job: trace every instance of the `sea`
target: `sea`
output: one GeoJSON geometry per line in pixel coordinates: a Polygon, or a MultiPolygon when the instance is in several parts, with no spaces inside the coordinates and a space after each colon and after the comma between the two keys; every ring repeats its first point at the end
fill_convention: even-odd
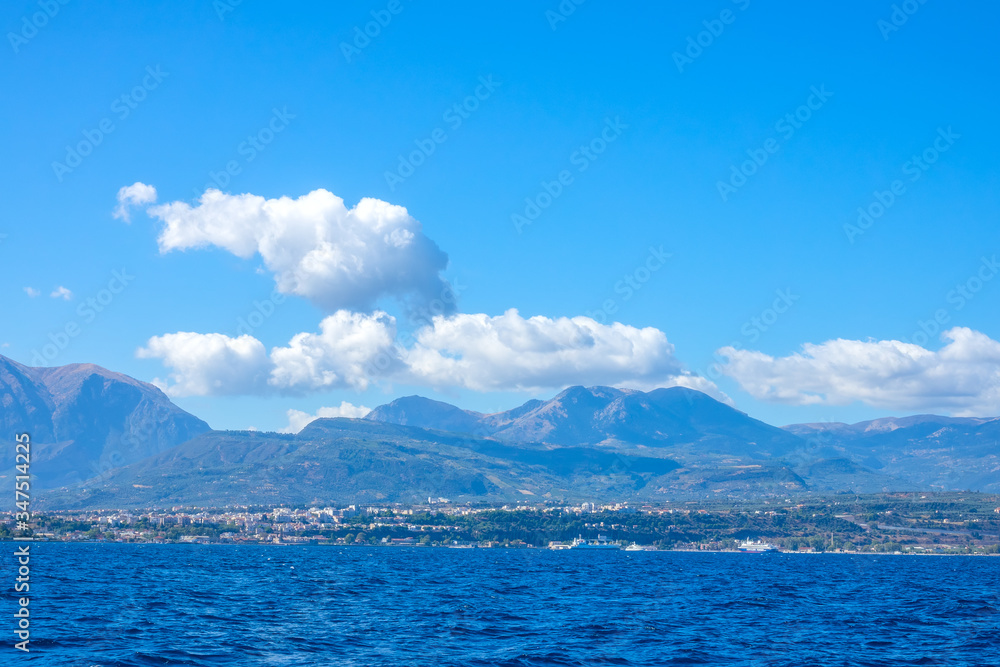
{"type": "Polygon", "coordinates": [[[1,546],[6,608],[0,616],[0,665],[115,666],[178,665],[304,666],[309,665],[392,666],[775,665],[801,666],[1000,665],[1000,558],[890,555],[588,551],[366,547],[32,543],[30,570],[30,652],[15,650],[14,543],[1,546]]]}

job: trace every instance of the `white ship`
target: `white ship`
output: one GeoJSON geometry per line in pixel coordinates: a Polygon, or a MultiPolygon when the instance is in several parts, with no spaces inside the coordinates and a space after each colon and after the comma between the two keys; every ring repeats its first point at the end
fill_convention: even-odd
{"type": "Polygon", "coordinates": [[[738,550],[741,552],[755,554],[777,551],[777,547],[768,543],[761,541],[754,541],[749,539],[749,538],[738,544],[738,550]]]}
{"type": "Polygon", "coordinates": [[[599,534],[596,540],[588,540],[581,537],[575,538],[569,548],[572,549],[591,549],[614,550],[620,550],[620,545],[612,542],[608,542],[606,536],[599,534]]]}

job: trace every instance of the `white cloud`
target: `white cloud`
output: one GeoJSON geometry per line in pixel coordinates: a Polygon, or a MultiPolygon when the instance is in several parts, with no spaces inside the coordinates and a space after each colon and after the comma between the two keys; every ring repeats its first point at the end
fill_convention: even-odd
{"type": "Polygon", "coordinates": [[[321,321],[320,333],[301,333],[294,336],[287,347],[274,348],[271,353],[273,368],[269,382],[272,387],[287,392],[301,392],[341,388],[367,389],[372,376],[386,376],[399,368],[398,355],[394,347],[395,319],[380,310],[371,315],[339,311],[321,321]]]}
{"type": "MultiPolygon", "coordinates": [[[[67,288],[63,286],[59,286],[50,293],[50,298],[60,298],[67,301],[72,299],[73,295],[72,291],[67,288]]],[[[31,295],[30,291],[28,295],[31,295]]]]}
{"type": "Polygon", "coordinates": [[[314,420],[321,418],[334,418],[339,417],[359,419],[365,417],[372,409],[364,406],[356,406],[346,401],[342,401],[341,405],[337,407],[320,407],[314,415],[299,410],[291,409],[286,412],[289,422],[288,426],[279,432],[285,433],[297,433],[314,420]]]}
{"type": "Polygon", "coordinates": [[[858,401],[877,408],[911,411],[943,410],[958,416],[980,416],[1000,414],[1000,343],[979,332],[966,328],[956,327],[941,334],[946,345],[936,351],[896,340],[866,341],[838,339],[819,344],[804,344],[802,351],[785,357],[775,358],[757,351],[737,350],[729,346],[718,351],[729,360],[721,367],[723,372],[737,380],[741,387],[757,399],[800,405],[816,404],[843,405],[858,401]]]}
{"type": "Polygon", "coordinates": [[[179,332],[151,338],[145,347],[137,351],[137,357],[162,359],[165,366],[171,369],[168,380],[155,379],[153,383],[172,396],[257,394],[265,391],[270,364],[263,343],[248,335],[233,338],[217,333],[204,334],[187,332],[179,332]]]}
{"type": "Polygon", "coordinates": [[[38,290],[29,286],[24,288],[25,293],[31,298],[37,298],[42,293],[38,290]]]}
{"type": "Polygon", "coordinates": [[[633,388],[648,391],[661,387],[678,386],[696,390],[706,394],[717,400],[730,406],[735,407],[734,401],[709,379],[685,371],[681,374],[670,376],[666,381],[659,383],[646,383],[636,382],[617,385],[626,388],[633,388]]]}
{"type": "Polygon", "coordinates": [[[321,321],[320,333],[301,333],[294,336],[286,347],[274,347],[269,356],[262,342],[247,334],[236,338],[217,333],[205,334],[181,332],[151,338],[136,354],[141,358],[159,358],[171,371],[167,381],[158,379],[153,381],[171,396],[261,394],[273,393],[296,394],[335,389],[366,389],[373,378],[383,377],[400,369],[398,354],[394,346],[395,319],[379,311],[371,315],[339,311],[321,321]]]}
{"type": "Polygon", "coordinates": [[[285,347],[276,347],[266,356],[262,342],[246,335],[237,340],[221,334],[171,334],[151,339],[139,356],[160,358],[172,370],[167,391],[173,395],[206,394],[298,394],[347,388],[365,390],[372,382],[401,382],[443,389],[464,388],[480,391],[508,391],[558,389],[575,384],[599,384],[648,388],[679,385],[695,388],[727,401],[712,383],[684,371],[664,333],[654,328],[640,329],[618,323],[603,325],[588,317],[563,318],[523,317],[514,309],[498,317],[463,314],[437,318],[408,338],[407,345],[397,340],[395,319],[380,311],[370,315],[341,311],[322,320],[319,333],[299,333],[285,347]]]}
{"type": "Polygon", "coordinates": [[[664,333],[656,328],[637,328],[618,323],[603,325],[588,317],[560,318],[535,317],[525,318],[512,308],[500,316],[492,317],[481,314],[460,314],[450,317],[435,317],[432,324],[416,332],[416,342],[405,358],[411,380],[438,388],[461,387],[479,391],[534,390],[580,384],[671,386],[684,371],[664,333]]]}
{"type": "Polygon", "coordinates": [[[114,218],[123,220],[127,223],[131,222],[130,218],[131,208],[138,206],[146,206],[155,203],[157,197],[157,193],[155,187],[139,182],[134,183],[134,184],[120,188],[117,194],[117,198],[118,204],[113,213],[114,218]]]}
{"type": "Polygon", "coordinates": [[[413,308],[421,308],[439,298],[449,311],[455,300],[451,288],[439,275],[447,264],[447,255],[423,233],[421,224],[402,207],[367,197],[348,210],[342,199],[325,190],[316,190],[296,199],[285,197],[270,199],[250,194],[230,195],[209,188],[195,206],[180,201],[153,206],[147,212],[166,223],[158,238],[160,253],[216,246],[245,259],[259,253],[282,293],[303,296],[330,312],[345,308],[369,311],[380,297],[392,296],[413,308]]]}

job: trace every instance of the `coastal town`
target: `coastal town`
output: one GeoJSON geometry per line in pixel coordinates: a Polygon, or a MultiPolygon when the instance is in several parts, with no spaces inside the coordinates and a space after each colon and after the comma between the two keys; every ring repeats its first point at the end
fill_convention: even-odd
{"type": "Polygon", "coordinates": [[[956,553],[997,554],[1000,541],[1000,499],[996,495],[954,494],[888,494],[877,496],[766,500],[734,506],[687,502],[660,505],[527,503],[494,507],[454,503],[445,498],[430,498],[421,505],[351,505],[344,507],[264,507],[244,506],[220,508],[177,507],[141,510],[45,511],[34,516],[28,532],[15,530],[14,514],[0,514],[0,538],[31,536],[33,540],[213,544],[298,544],[344,546],[381,546],[559,548],[577,538],[655,549],[733,551],[741,540],[760,539],[774,544],[776,550],[799,552],[956,553]]]}

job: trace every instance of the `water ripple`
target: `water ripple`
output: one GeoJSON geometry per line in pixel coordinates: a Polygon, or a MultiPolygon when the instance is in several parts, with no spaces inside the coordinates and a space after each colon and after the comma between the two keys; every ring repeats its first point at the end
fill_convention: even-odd
{"type": "Polygon", "coordinates": [[[485,666],[700,665],[998,665],[1000,657],[1000,559],[823,555],[746,556],[738,554],[647,552],[637,554],[486,550],[94,544],[36,544],[32,551],[32,664],[65,666],[228,665],[297,667],[301,665],[485,666]]]}

